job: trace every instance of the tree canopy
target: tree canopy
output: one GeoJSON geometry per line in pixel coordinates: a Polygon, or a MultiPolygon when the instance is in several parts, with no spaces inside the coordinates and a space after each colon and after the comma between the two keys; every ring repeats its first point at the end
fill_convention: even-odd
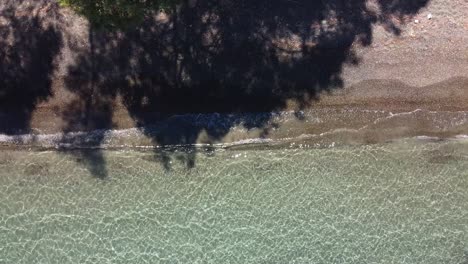
{"type": "Polygon", "coordinates": [[[178,0],[59,0],[60,4],[71,8],[88,19],[92,25],[96,27],[117,28],[125,27],[139,22],[147,15],[152,12],[160,10],[164,10],[169,8],[178,2],[178,0]]]}

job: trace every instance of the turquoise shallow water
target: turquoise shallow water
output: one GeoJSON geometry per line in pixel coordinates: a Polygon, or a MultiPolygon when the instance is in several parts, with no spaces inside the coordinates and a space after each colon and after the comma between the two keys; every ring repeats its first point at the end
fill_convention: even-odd
{"type": "Polygon", "coordinates": [[[463,140],[438,142],[424,142],[420,140],[404,140],[391,143],[362,146],[343,146],[332,148],[275,148],[224,150],[195,154],[194,168],[188,168],[183,161],[187,155],[181,150],[163,155],[172,166],[166,167],[161,162],[161,152],[129,150],[104,150],[100,164],[90,164],[73,152],[41,151],[1,151],[0,160],[0,263],[307,263],[468,263],[468,142],[463,140]],[[106,169],[106,178],[95,177],[96,171],[106,169]]]}

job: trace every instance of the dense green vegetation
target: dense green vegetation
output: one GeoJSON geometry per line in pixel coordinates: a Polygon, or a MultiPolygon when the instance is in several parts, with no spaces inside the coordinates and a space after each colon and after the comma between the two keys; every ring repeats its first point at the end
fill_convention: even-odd
{"type": "Polygon", "coordinates": [[[162,10],[167,9],[174,5],[179,0],[59,0],[60,4],[71,8],[87,18],[95,27],[116,28],[126,27],[139,22],[148,14],[157,10],[162,10]]]}

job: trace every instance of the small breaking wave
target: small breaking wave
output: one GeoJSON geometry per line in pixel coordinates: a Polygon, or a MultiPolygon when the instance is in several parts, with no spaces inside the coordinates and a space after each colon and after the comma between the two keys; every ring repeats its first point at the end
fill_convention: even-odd
{"type": "Polygon", "coordinates": [[[112,149],[129,148],[150,149],[168,147],[206,147],[227,148],[241,146],[264,145],[291,145],[300,146],[304,142],[303,146],[314,147],[331,147],[343,144],[365,144],[389,141],[400,138],[412,138],[429,141],[449,139],[456,140],[466,140],[468,136],[468,112],[429,111],[418,109],[408,112],[394,112],[380,110],[344,109],[310,109],[306,111],[295,111],[264,113],[226,114],[191,114],[174,116],[151,126],[114,130],[110,129],[85,132],[76,132],[45,134],[35,133],[15,135],[0,134],[0,144],[4,147],[32,147],[50,149],[97,148],[112,149]]]}

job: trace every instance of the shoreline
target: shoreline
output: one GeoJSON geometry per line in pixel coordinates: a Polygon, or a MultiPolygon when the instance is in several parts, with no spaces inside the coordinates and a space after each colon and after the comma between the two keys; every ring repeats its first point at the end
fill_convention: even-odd
{"type": "Polygon", "coordinates": [[[136,149],[147,148],[152,149],[177,147],[202,148],[206,147],[227,148],[232,146],[257,144],[264,145],[283,145],[287,143],[302,142],[311,146],[320,147],[334,145],[362,145],[379,143],[408,138],[433,138],[439,140],[461,138],[468,136],[468,111],[436,111],[421,109],[410,111],[395,111],[354,108],[339,109],[333,108],[319,108],[297,111],[286,111],[271,113],[216,114],[191,114],[174,116],[150,126],[119,129],[102,129],[90,131],[85,131],[50,133],[35,133],[12,135],[0,134],[0,149],[18,148],[51,149],[136,149]],[[217,137],[212,132],[220,129],[224,131],[217,137]]]}

